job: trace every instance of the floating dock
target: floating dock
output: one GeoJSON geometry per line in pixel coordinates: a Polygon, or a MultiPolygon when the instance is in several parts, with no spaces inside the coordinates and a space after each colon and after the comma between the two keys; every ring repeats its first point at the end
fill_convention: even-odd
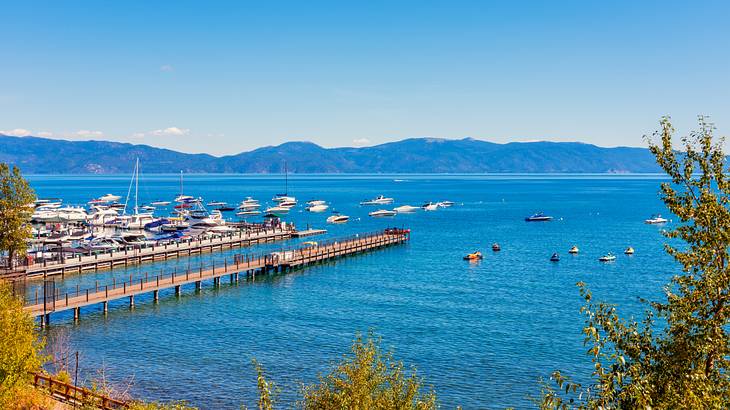
{"type": "Polygon", "coordinates": [[[330,241],[314,246],[285,250],[255,257],[248,255],[234,255],[233,261],[226,261],[222,264],[202,266],[197,269],[154,276],[107,285],[61,294],[53,288],[44,287],[44,293],[40,298],[37,294],[34,300],[26,301],[25,309],[34,317],[41,317],[41,326],[48,323],[51,313],[73,309],[75,321],[79,319],[81,307],[103,303],[103,312],[107,313],[109,301],[128,298],[130,307],[134,307],[134,299],[136,295],[153,292],[153,301],[158,302],[160,290],[175,288],[175,295],[180,295],[182,286],[194,283],[199,290],[203,281],[212,279],[215,287],[220,286],[221,277],[228,276],[232,284],[238,282],[240,273],[254,280],[256,275],[271,272],[284,272],[297,268],[341,257],[374,250],[393,245],[404,243],[410,240],[410,230],[390,228],[379,232],[330,241]]]}
{"type": "Polygon", "coordinates": [[[309,230],[300,232],[292,229],[271,228],[247,232],[241,231],[216,237],[201,239],[193,239],[162,245],[100,253],[92,255],[82,255],[66,258],[62,261],[47,261],[36,263],[26,266],[19,276],[24,276],[28,278],[44,277],[69,273],[78,273],[91,270],[96,271],[103,269],[110,269],[117,266],[125,266],[190,255],[249,246],[261,243],[273,242],[295,238],[304,233],[308,236],[326,233],[326,230],[309,230]]]}

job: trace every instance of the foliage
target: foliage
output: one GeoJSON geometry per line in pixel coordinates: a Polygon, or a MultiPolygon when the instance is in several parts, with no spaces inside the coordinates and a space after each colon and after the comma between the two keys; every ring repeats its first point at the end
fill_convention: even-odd
{"type": "Polygon", "coordinates": [[[274,393],[276,389],[275,384],[267,380],[263,369],[259,363],[254,359],[252,359],[252,363],[256,370],[257,374],[257,385],[259,392],[259,397],[258,404],[259,410],[274,410],[274,393]]]}
{"type": "Polygon", "coordinates": [[[684,242],[681,248],[665,244],[666,251],[682,266],[682,273],[675,275],[670,285],[665,288],[666,302],[651,302],[641,322],[621,319],[614,305],[593,302],[591,294],[583,284],[578,284],[587,304],[581,310],[587,319],[583,331],[594,366],[591,385],[584,387],[556,371],[552,376],[553,384],[543,384],[540,406],[547,409],[583,408],[587,409],[636,408],[694,408],[713,409],[730,408],[730,380],[728,376],[728,323],[729,313],[727,305],[730,295],[730,273],[728,249],[730,245],[730,180],[726,174],[722,140],[713,138],[714,127],[703,117],[699,117],[699,129],[681,140],[682,151],[674,151],[672,138],[675,131],[667,117],[661,119],[661,130],[653,134],[662,140],[658,143],[650,142],[650,149],[665,172],[669,175],[671,182],[661,184],[661,196],[668,209],[678,217],[682,224],[664,234],[669,238],[684,242]]]}
{"type": "Polygon", "coordinates": [[[43,340],[39,338],[35,332],[35,326],[33,318],[23,310],[23,302],[12,295],[10,287],[6,282],[0,280],[0,408],[10,407],[19,391],[30,384],[30,373],[39,370],[44,358],[39,352],[43,345],[43,340]]]}
{"type": "Polygon", "coordinates": [[[304,387],[304,399],[300,404],[305,409],[433,409],[437,408],[435,394],[431,391],[425,394],[421,392],[422,382],[414,369],[407,372],[402,362],[394,360],[391,354],[382,352],[379,340],[371,332],[364,341],[359,334],[354,341],[351,350],[351,355],[347,356],[327,375],[320,377],[320,383],[304,387]]]}
{"type": "Polygon", "coordinates": [[[8,252],[10,267],[13,268],[14,256],[23,256],[27,249],[27,242],[32,236],[30,222],[32,211],[32,204],[36,198],[34,192],[27,181],[20,175],[20,170],[16,167],[10,168],[6,163],[0,163],[0,252],[8,252]]]}

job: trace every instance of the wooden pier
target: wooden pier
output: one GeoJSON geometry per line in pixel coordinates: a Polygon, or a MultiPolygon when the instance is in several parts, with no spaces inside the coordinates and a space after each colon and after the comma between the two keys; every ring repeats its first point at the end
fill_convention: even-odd
{"type": "MultiPolygon", "coordinates": [[[[207,252],[244,247],[262,243],[279,241],[298,237],[298,231],[291,229],[271,228],[249,232],[240,231],[216,237],[204,238],[198,238],[161,245],[99,253],[92,255],[81,255],[74,257],[68,257],[61,261],[45,261],[27,266],[21,276],[29,278],[76,273],[92,270],[110,269],[116,266],[124,266],[174,258],[207,252]]],[[[325,233],[325,230],[316,230],[315,234],[325,233]]]]}
{"type": "Polygon", "coordinates": [[[132,280],[83,290],[78,289],[64,294],[54,291],[26,302],[26,310],[35,317],[41,317],[41,326],[48,323],[51,313],[74,309],[74,320],[79,320],[81,307],[103,303],[103,312],[107,313],[109,301],[128,298],[130,307],[134,307],[136,295],[152,292],[154,302],[159,301],[159,290],[174,288],[176,295],[180,295],[182,286],[195,283],[196,289],[200,289],[202,281],[213,279],[214,286],[219,286],[222,277],[228,276],[232,284],[238,282],[240,273],[254,280],[256,275],[271,272],[285,272],[289,270],[345,256],[378,249],[388,246],[407,242],[410,238],[410,230],[390,228],[374,233],[350,237],[345,239],[333,240],[314,246],[285,250],[255,257],[248,255],[234,255],[233,261],[226,261],[222,264],[201,266],[197,269],[175,272],[132,280]]]}

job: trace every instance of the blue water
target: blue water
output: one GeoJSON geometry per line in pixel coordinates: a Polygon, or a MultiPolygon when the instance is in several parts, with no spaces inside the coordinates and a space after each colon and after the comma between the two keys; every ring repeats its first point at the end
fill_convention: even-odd
{"type": "MultiPolygon", "coordinates": [[[[558,368],[584,381],[592,368],[582,343],[581,301],[575,283],[587,282],[597,298],[617,303],[621,313],[634,314],[642,310],[638,297],[657,298],[677,267],[662,249],[661,227],[642,224],[651,213],[666,212],[658,197],[659,176],[449,176],[290,176],[289,192],[300,200],[322,198],[352,218],[348,225],[325,225],[327,215],[295,211],[286,218],[300,226],[326,227],[330,238],[396,225],[413,229],[411,243],[233,287],[225,283],[219,290],[206,283],[201,293],[186,288],[180,298],[163,291],[159,305],[150,304],[150,296],[138,297],[134,311],[122,302],[113,303],[106,319],[98,307],[85,308],[77,325],[68,313],[54,315],[49,333],[68,332],[73,349],[81,351],[81,372],[88,378],[102,366],[116,382],[134,376],[132,392],[136,397],[156,400],[183,399],[203,408],[237,408],[242,403],[255,405],[257,381],[249,360],[255,357],[281,388],[280,403],[290,404],[297,399],[300,384],[312,382],[346,351],[357,331],[375,330],[383,339],[383,344],[408,365],[414,365],[435,390],[443,407],[485,408],[532,407],[529,397],[539,393],[538,380],[558,368]],[[396,206],[448,199],[458,203],[452,208],[382,219],[368,218],[367,212],[376,209],[357,205],[360,201],[380,194],[396,198],[396,206]],[[524,216],[541,210],[557,218],[549,223],[525,223],[524,216]],[[478,263],[463,262],[463,254],[482,249],[486,258],[478,263]],[[596,259],[609,250],[619,255],[615,263],[601,264],[596,259]],[[554,251],[563,256],[558,264],[547,260],[554,251]],[[502,251],[494,254],[488,247],[494,242],[501,243],[502,251]],[[566,252],[575,243],[582,251],[573,257],[566,252]],[[637,250],[634,256],[622,255],[629,244],[637,250]]],[[[235,203],[249,195],[264,201],[283,189],[280,176],[186,175],[186,194],[235,203]]],[[[29,178],[40,196],[63,197],[67,203],[81,203],[105,193],[127,193],[128,176],[39,176],[29,178]]],[[[138,276],[224,258],[226,253],[142,265],[106,272],[68,276],[57,285],[67,290],[111,282],[111,277],[138,276]]],[[[141,177],[140,196],[143,201],[172,197],[179,191],[177,175],[141,177]]],[[[296,244],[292,241],[242,250],[259,252],[296,244]]]]}

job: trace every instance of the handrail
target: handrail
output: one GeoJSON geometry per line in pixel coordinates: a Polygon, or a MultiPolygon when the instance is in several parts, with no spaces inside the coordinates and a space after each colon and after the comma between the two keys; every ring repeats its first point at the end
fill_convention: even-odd
{"type": "Polygon", "coordinates": [[[124,401],[111,398],[83,387],[78,386],[61,381],[50,376],[37,373],[33,373],[34,381],[34,386],[38,388],[47,389],[53,397],[68,403],[91,404],[105,410],[111,410],[127,408],[128,404],[124,401]]]}
{"type": "MultiPolygon", "coordinates": [[[[325,254],[336,256],[348,252],[354,248],[363,248],[363,242],[367,245],[373,245],[372,238],[382,238],[388,236],[409,236],[410,230],[395,228],[388,228],[384,230],[329,240],[314,247],[288,247],[269,253],[251,254],[235,253],[231,262],[228,258],[216,265],[223,268],[220,272],[228,272],[230,268],[235,266],[237,270],[244,270],[260,268],[269,265],[295,265],[316,259],[325,254]]],[[[97,283],[95,287],[83,289],[77,287],[62,294],[60,289],[56,289],[56,294],[46,298],[57,307],[69,307],[69,298],[78,298],[85,295],[87,303],[91,294],[95,295],[102,290],[108,298],[109,292],[118,289],[123,289],[122,296],[144,290],[146,284],[152,283],[159,287],[160,281],[170,280],[171,284],[182,281],[189,281],[190,278],[203,277],[203,273],[212,270],[215,277],[216,262],[206,263],[202,262],[195,268],[189,268],[182,272],[175,270],[169,273],[152,276],[145,272],[144,277],[135,278],[130,274],[129,279],[119,283],[114,277],[111,284],[101,285],[97,283]]],[[[36,291],[35,300],[26,300],[25,306],[37,306],[43,302],[36,291]]],[[[400,241],[406,238],[395,240],[400,241]]]]}

